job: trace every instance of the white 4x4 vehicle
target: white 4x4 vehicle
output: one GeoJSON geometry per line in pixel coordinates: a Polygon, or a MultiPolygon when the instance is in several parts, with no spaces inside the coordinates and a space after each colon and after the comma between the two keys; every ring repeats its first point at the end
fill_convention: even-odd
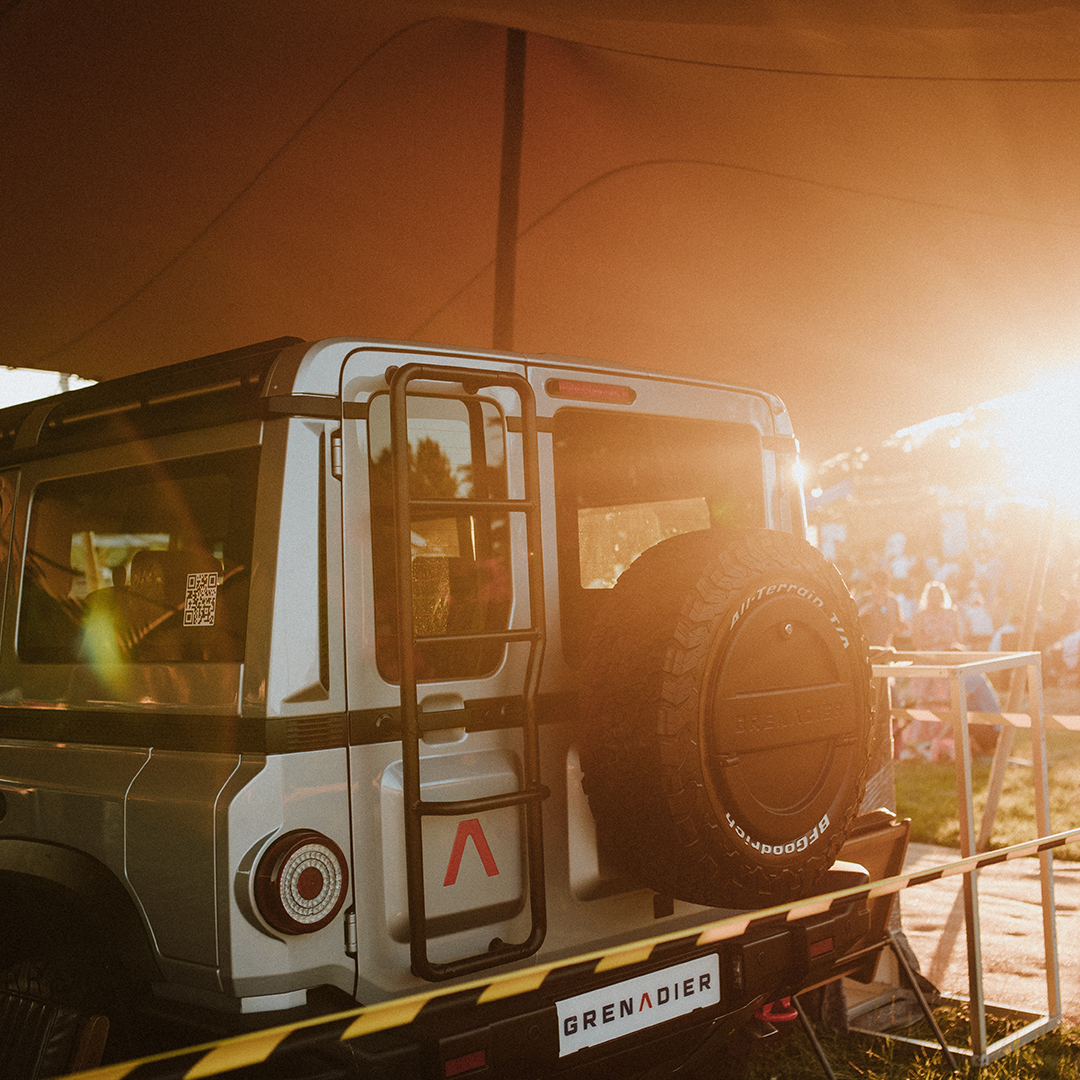
{"type": "MultiPolygon", "coordinates": [[[[108,1014],[112,1056],[330,1009],[382,1002],[437,983],[557,961],[821,891],[860,803],[870,728],[868,653],[841,577],[806,542],[794,437],[783,404],[771,394],[555,356],[510,356],[377,341],[280,339],[0,411],[0,966],[9,989],[108,1014]]],[[[389,1061],[392,1076],[541,1075],[672,1061],[744,1022],[760,1004],[814,983],[865,928],[865,908],[855,905],[811,921],[700,948],[652,949],[645,961],[605,972],[586,962],[556,971],[527,995],[423,1013],[409,1026],[353,1047],[355,1069],[389,1061]]]]}

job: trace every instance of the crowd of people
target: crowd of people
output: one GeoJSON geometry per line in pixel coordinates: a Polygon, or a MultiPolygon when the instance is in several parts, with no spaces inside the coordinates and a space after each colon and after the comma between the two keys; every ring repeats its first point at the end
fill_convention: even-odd
{"type": "MultiPolygon", "coordinates": [[[[859,605],[860,622],[871,646],[905,651],[946,652],[955,650],[1008,651],[1017,649],[1030,576],[1033,544],[1012,552],[1013,559],[996,555],[992,537],[982,536],[975,552],[952,559],[906,555],[904,539],[891,538],[883,557],[864,559],[845,574],[859,605]]],[[[1077,686],[1080,674],[1080,562],[1068,551],[1058,551],[1050,566],[1043,595],[1047,602],[1039,609],[1033,647],[1043,652],[1043,682],[1077,686]]],[[[940,761],[954,755],[950,725],[916,719],[895,732],[897,757],[940,761]]],[[[912,707],[939,708],[948,704],[950,688],[948,679],[899,679],[894,688],[894,703],[912,707]]],[[[968,710],[998,713],[1002,708],[997,691],[985,674],[964,679],[968,710]]],[[[970,726],[973,755],[992,754],[998,730],[987,725],[970,726]]]]}

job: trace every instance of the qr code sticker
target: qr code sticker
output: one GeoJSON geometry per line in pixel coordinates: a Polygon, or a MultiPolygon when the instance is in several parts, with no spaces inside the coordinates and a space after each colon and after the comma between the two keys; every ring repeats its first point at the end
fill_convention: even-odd
{"type": "Polygon", "coordinates": [[[186,590],[183,625],[196,627],[211,626],[215,625],[218,579],[217,572],[204,572],[187,574],[186,590]]]}

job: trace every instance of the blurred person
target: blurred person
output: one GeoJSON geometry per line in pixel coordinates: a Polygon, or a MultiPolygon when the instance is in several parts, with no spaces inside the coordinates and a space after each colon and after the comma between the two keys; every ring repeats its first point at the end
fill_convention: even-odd
{"type": "Polygon", "coordinates": [[[902,614],[898,597],[890,591],[890,576],[886,570],[880,569],[872,573],[870,579],[870,592],[863,599],[858,612],[860,621],[871,647],[888,647],[894,644],[894,637],[906,635],[907,628],[902,614]]]}
{"type": "MultiPolygon", "coordinates": [[[[931,580],[926,585],[922,593],[918,610],[912,618],[911,632],[913,649],[918,652],[945,652],[963,648],[963,626],[960,612],[953,604],[946,585],[941,580],[931,580]]],[[[912,691],[917,701],[923,703],[947,702],[950,696],[949,679],[912,679],[912,691]]]]}
{"type": "Polygon", "coordinates": [[[991,636],[988,648],[989,652],[998,652],[1016,650],[1016,638],[1012,635],[1019,635],[1020,631],[1019,619],[1009,615],[1002,624],[996,627],[991,636]],[[1008,649],[1003,646],[1009,645],[1008,649]]]}
{"type": "Polygon", "coordinates": [[[979,579],[987,606],[993,609],[1003,601],[1003,583],[1005,575],[1005,567],[1003,561],[995,552],[995,536],[988,528],[983,528],[977,536],[973,564],[974,575],[979,579]]]}
{"type": "Polygon", "coordinates": [[[1080,663],[1080,629],[1067,635],[1055,643],[1043,653],[1043,663],[1044,681],[1048,684],[1060,686],[1077,686],[1078,663],[1080,663]]]}
{"type": "MultiPolygon", "coordinates": [[[[924,588],[919,608],[912,620],[913,649],[917,652],[940,653],[964,649],[964,627],[960,612],[953,604],[944,582],[932,579],[924,588]]],[[[955,756],[951,722],[916,720],[909,724],[898,741],[898,756],[935,761],[950,760],[955,756]]],[[[911,681],[911,691],[917,704],[932,708],[948,707],[951,697],[950,679],[941,678],[916,678],[911,681]]],[[[967,709],[979,712],[1000,712],[1000,704],[995,691],[985,675],[964,677],[967,709]]],[[[981,756],[992,752],[1000,728],[974,724],[969,730],[972,756],[981,756]]]]}
{"type": "Polygon", "coordinates": [[[962,618],[963,640],[973,644],[975,639],[981,639],[985,649],[995,630],[993,619],[985,604],[983,596],[973,582],[973,588],[959,605],[962,618]]]}
{"type": "Polygon", "coordinates": [[[1060,614],[1054,619],[1047,621],[1046,631],[1053,639],[1055,643],[1067,637],[1080,629],[1080,590],[1074,573],[1068,587],[1060,592],[1061,606],[1060,614]]]}

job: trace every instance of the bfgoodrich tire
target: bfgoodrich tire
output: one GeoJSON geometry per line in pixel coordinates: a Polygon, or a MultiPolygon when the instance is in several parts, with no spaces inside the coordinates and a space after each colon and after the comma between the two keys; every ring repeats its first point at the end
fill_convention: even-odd
{"type": "Polygon", "coordinates": [[[639,883],[686,901],[722,907],[761,907],[811,893],[819,875],[833,863],[863,793],[871,725],[869,652],[850,596],[838,573],[805,541],[771,530],[699,532],[671,538],[644,553],[623,573],[593,634],[583,672],[580,744],[585,785],[601,842],[639,883]]]}

